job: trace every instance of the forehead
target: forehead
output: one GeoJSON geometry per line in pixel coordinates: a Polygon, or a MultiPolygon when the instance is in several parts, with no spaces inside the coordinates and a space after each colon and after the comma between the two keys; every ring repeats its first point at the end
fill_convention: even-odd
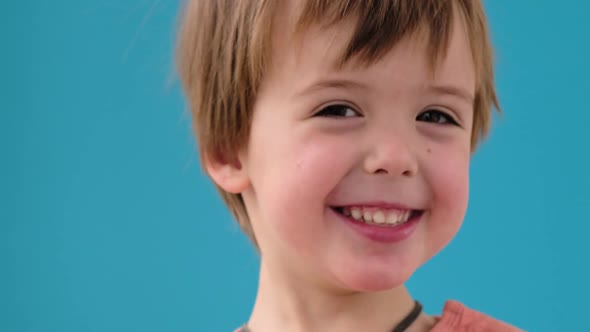
{"type": "Polygon", "coordinates": [[[465,7],[464,0],[345,0],[338,1],[326,0],[292,0],[278,3],[274,9],[276,13],[274,28],[283,30],[281,38],[288,36],[297,38],[312,28],[327,29],[335,27],[346,29],[348,34],[347,42],[342,48],[338,62],[338,66],[353,59],[361,63],[367,64],[376,61],[403,39],[417,35],[427,38],[427,50],[429,61],[434,65],[439,57],[444,57],[449,44],[449,39],[453,25],[457,20],[464,21],[466,12],[470,10],[465,7]]]}
{"type": "Polygon", "coordinates": [[[362,17],[352,15],[335,22],[324,22],[303,23],[305,1],[293,1],[279,11],[274,24],[271,59],[272,65],[268,74],[275,75],[282,73],[287,75],[292,82],[301,81],[303,71],[307,72],[307,77],[311,80],[334,74],[342,74],[357,78],[371,80],[374,76],[396,74],[392,79],[397,78],[403,79],[407,84],[421,85],[425,80],[440,81],[468,87],[472,95],[475,88],[475,68],[464,20],[457,8],[453,8],[455,19],[449,20],[449,24],[444,33],[431,31],[432,27],[425,20],[392,40],[387,40],[379,36],[375,37],[381,44],[373,44],[373,36],[365,36],[366,40],[358,40],[358,32],[362,17]],[[439,48],[432,45],[438,42],[439,48]]]}

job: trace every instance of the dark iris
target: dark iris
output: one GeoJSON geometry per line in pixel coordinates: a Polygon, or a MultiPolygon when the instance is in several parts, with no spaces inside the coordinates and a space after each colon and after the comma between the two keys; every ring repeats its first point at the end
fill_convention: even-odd
{"type": "Polygon", "coordinates": [[[333,104],[335,105],[330,105],[323,108],[317,113],[316,112],[316,116],[335,117],[352,117],[361,115],[356,110],[351,107],[347,105],[337,104],[333,104]]]}
{"type": "Polygon", "coordinates": [[[419,115],[415,120],[426,122],[434,123],[439,124],[443,124],[458,125],[457,121],[453,117],[449,115],[444,112],[436,110],[427,110],[419,115]]]}

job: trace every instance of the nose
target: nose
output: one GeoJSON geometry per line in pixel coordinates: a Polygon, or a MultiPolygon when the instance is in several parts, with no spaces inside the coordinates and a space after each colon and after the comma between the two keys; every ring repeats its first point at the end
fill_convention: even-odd
{"type": "Polygon", "coordinates": [[[386,135],[382,135],[371,143],[370,151],[364,161],[364,168],[367,173],[372,174],[382,174],[392,176],[401,176],[410,177],[415,176],[418,172],[418,159],[409,139],[404,139],[403,134],[390,134],[386,135]]]}

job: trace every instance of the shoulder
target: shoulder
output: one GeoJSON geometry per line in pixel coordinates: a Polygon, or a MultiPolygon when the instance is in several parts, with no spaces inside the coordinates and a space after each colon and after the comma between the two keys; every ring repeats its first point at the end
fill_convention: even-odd
{"type": "Polygon", "coordinates": [[[485,332],[520,332],[524,331],[515,327],[477,311],[469,308],[457,301],[449,300],[445,304],[442,315],[438,317],[438,321],[432,331],[433,332],[462,331],[485,332]]]}

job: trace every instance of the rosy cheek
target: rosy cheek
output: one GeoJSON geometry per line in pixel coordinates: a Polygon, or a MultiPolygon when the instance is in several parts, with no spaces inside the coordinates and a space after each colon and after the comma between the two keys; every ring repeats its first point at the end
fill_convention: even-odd
{"type": "Polygon", "coordinates": [[[464,213],[467,206],[469,186],[469,153],[459,149],[442,149],[438,150],[433,148],[429,155],[428,169],[425,171],[429,179],[435,200],[438,205],[444,206],[444,210],[453,211],[453,213],[464,213]]]}
{"type": "Polygon", "coordinates": [[[268,178],[276,179],[272,184],[275,202],[284,207],[280,214],[303,217],[308,216],[319,216],[323,214],[328,194],[335,188],[347,172],[347,168],[351,163],[346,161],[346,154],[336,152],[341,150],[334,142],[318,139],[312,145],[301,141],[288,147],[289,155],[283,155],[284,159],[275,161],[276,169],[270,170],[272,174],[268,174],[268,178]]]}

